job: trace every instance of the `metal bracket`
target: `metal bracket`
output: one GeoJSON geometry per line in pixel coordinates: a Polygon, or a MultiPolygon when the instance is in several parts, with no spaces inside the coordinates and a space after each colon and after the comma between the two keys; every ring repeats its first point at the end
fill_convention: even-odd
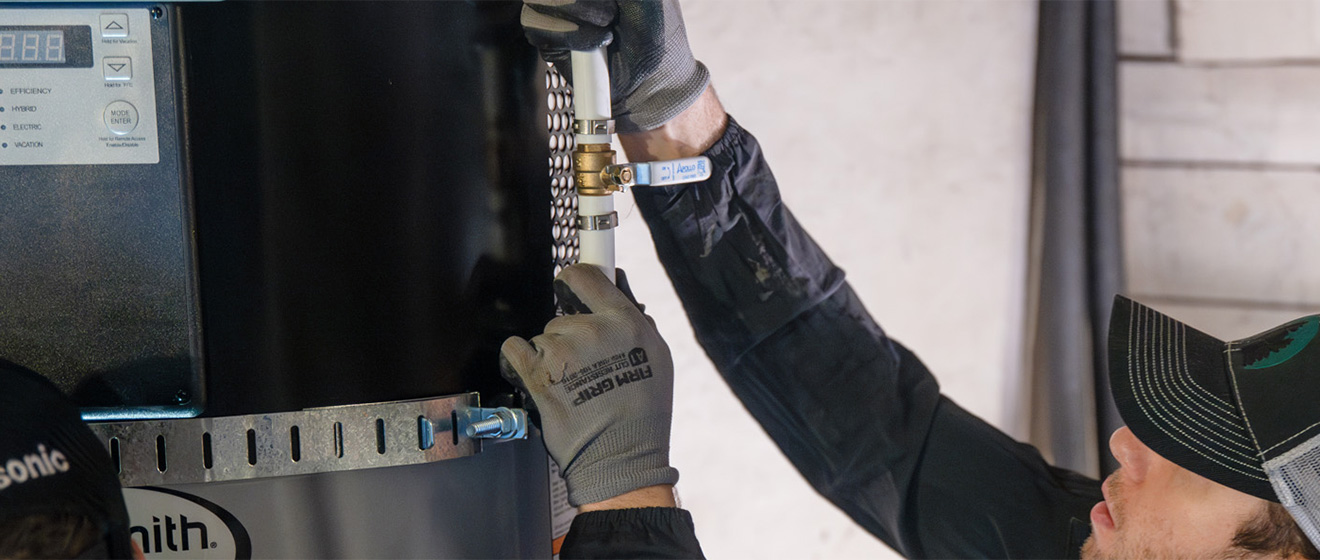
{"type": "Polygon", "coordinates": [[[619,222],[617,212],[610,212],[609,214],[603,215],[578,215],[576,223],[578,229],[588,231],[610,230],[617,227],[619,222]]]}
{"type": "Polygon", "coordinates": [[[446,397],[308,409],[299,411],[237,416],[89,424],[108,447],[124,486],[163,485],[227,481],[426,463],[473,455],[480,452],[482,441],[493,436],[465,437],[466,428],[486,419],[499,416],[497,410],[509,411],[516,419],[511,430],[497,430],[499,440],[526,437],[526,412],[515,409],[482,409],[476,392],[446,397]]]}

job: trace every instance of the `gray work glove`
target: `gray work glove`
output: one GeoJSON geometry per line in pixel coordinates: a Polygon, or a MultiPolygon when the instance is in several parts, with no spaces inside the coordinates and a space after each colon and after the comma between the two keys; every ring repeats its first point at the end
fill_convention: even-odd
{"type": "Polygon", "coordinates": [[[675,484],[679,473],[668,464],[673,391],[673,366],[669,350],[648,316],[593,265],[574,265],[563,270],[554,283],[566,312],[576,313],[555,318],[548,323],[544,333],[528,341],[513,336],[503,343],[500,360],[502,374],[529,394],[539,415],[545,444],[567,483],[569,500],[574,506],[605,500],[636,489],[661,484],[675,484]]]}
{"type": "Polygon", "coordinates": [[[646,131],[659,127],[692,105],[709,83],[709,73],[704,65],[694,59],[688,44],[678,0],[525,0],[521,20],[528,40],[571,81],[569,50],[587,51],[607,46],[611,86],[612,110],[618,132],[626,133],[646,131]]]}

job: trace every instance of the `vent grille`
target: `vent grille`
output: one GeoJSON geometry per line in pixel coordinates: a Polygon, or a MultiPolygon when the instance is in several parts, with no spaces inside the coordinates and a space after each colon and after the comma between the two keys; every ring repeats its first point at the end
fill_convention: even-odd
{"type": "Polygon", "coordinates": [[[553,241],[552,256],[555,276],[566,266],[579,261],[579,239],[576,225],[577,205],[572,176],[571,153],[575,146],[575,139],[572,131],[573,111],[571,86],[555,67],[550,66],[546,73],[547,107],[547,125],[549,133],[549,171],[552,201],[551,212],[553,241]]]}

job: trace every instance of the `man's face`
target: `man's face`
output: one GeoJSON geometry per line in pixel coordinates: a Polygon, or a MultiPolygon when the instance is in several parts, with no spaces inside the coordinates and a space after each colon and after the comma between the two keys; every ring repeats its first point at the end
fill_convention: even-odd
{"type": "Polygon", "coordinates": [[[1125,426],[1111,436],[1110,447],[1121,468],[1104,481],[1105,500],[1094,507],[1091,513],[1093,533],[1081,549],[1083,559],[1184,558],[1218,558],[1230,555],[1233,539],[1238,529],[1265,506],[1265,501],[1214,482],[1171,463],[1142,444],[1125,426]]]}

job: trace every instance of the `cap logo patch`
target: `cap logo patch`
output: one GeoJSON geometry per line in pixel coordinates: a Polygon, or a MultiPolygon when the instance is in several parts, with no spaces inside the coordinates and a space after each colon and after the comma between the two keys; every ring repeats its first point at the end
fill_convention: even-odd
{"type": "Polygon", "coordinates": [[[0,490],[35,479],[66,472],[70,469],[70,465],[63,453],[56,449],[49,449],[43,444],[39,444],[35,453],[27,454],[20,457],[11,458],[0,464],[0,490]]]}
{"type": "Polygon", "coordinates": [[[1244,369],[1255,370],[1270,368],[1286,362],[1302,351],[1316,336],[1320,329],[1320,317],[1312,316],[1301,320],[1290,327],[1280,329],[1269,336],[1241,348],[1244,359],[1244,369]]]}

